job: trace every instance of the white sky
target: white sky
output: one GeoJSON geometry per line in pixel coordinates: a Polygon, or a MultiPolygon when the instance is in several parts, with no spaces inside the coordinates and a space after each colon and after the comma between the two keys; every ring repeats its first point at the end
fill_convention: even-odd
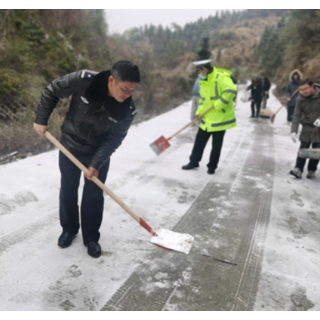
{"type": "Polygon", "coordinates": [[[206,19],[209,15],[214,16],[218,10],[227,10],[225,9],[157,9],[106,9],[106,17],[109,28],[109,34],[118,33],[122,33],[130,28],[143,26],[147,24],[160,25],[165,27],[175,23],[183,27],[186,23],[195,22],[202,17],[206,19]]]}

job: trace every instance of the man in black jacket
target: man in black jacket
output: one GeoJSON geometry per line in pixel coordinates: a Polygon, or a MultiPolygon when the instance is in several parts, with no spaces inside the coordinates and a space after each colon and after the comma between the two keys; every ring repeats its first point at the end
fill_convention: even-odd
{"type": "MultiPolygon", "coordinates": [[[[101,254],[101,248],[98,242],[100,237],[99,229],[102,222],[104,199],[102,190],[94,183],[90,181],[93,176],[97,177],[104,183],[106,179],[112,154],[121,144],[126,135],[135,115],[136,111],[131,95],[140,81],[140,75],[138,67],[129,61],[119,61],[109,70],[98,73],[93,71],[83,70],[68,74],[51,82],[44,90],[37,108],[34,129],[43,137],[48,127],[48,120],[59,100],[72,96],[68,112],[61,127],[61,143],[81,162],[88,168],[90,174],[86,175],[81,204],[81,228],[84,245],[88,247],[88,255],[98,258],[101,254]]],[[[64,154],[59,152],[59,165],[61,173],[60,204],[60,223],[62,227],[62,233],[58,240],[58,247],[65,248],[69,246],[80,228],[78,201],[78,190],[81,172],[64,154]]]]}
{"type": "Polygon", "coordinates": [[[251,96],[250,95],[251,105],[251,117],[249,118],[258,119],[259,117],[260,112],[263,93],[263,89],[262,82],[261,78],[257,77],[253,77],[252,82],[246,89],[246,90],[250,90],[251,96]]]}

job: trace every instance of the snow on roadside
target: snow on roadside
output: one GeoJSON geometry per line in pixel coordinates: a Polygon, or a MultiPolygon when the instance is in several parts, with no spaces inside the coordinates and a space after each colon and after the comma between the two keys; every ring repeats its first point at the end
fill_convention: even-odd
{"type": "MultiPolygon", "coordinates": [[[[56,243],[61,231],[58,216],[58,203],[60,174],[58,168],[58,152],[55,150],[0,167],[0,288],[0,310],[99,310],[142,262],[150,251],[161,249],[148,242],[149,234],[109,197],[105,196],[105,209],[100,241],[103,251],[101,258],[93,259],[88,256],[79,233],[69,249],[59,249],[56,243]]],[[[288,174],[294,165],[298,144],[294,144],[289,137],[290,128],[284,124],[287,112],[283,109],[277,115],[273,125],[274,130],[275,160],[276,166],[273,189],[272,211],[266,240],[264,246],[264,257],[255,310],[295,310],[299,309],[320,310],[320,270],[318,249],[320,236],[319,198],[318,194],[320,175],[314,180],[305,179],[297,180],[288,174]]],[[[168,137],[189,122],[190,101],[167,113],[132,127],[122,145],[112,157],[111,165],[106,185],[133,210],[153,227],[172,229],[189,208],[212,177],[206,173],[205,166],[210,150],[207,146],[200,168],[191,173],[181,170],[181,166],[188,162],[196,131],[195,127],[189,128],[170,141],[171,147],[157,157],[149,145],[162,135],[168,137]]],[[[247,134],[249,129],[257,124],[249,120],[250,105],[239,100],[236,109],[238,126],[227,133],[221,157],[221,164],[237,139],[251,139],[247,134]]],[[[268,104],[274,112],[281,105],[271,94],[268,104]]]]}
{"type": "MultiPolygon", "coordinates": [[[[58,151],[55,150],[0,167],[1,184],[0,189],[0,235],[1,239],[0,252],[0,286],[5,289],[0,292],[0,310],[59,310],[63,309],[86,310],[97,310],[104,304],[129,276],[150,251],[160,249],[148,242],[149,234],[107,195],[105,199],[105,209],[100,242],[104,252],[101,258],[95,260],[88,256],[79,233],[70,248],[63,250],[57,247],[57,239],[61,232],[58,217],[58,203],[60,176],[58,168],[58,151]],[[68,305],[71,300],[73,305],[68,305]]],[[[181,169],[181,165],[185,164],[192,146],[195,130],[191,128],[186,143],[170,147],[165,154],[157,156],[148,145],[161,135],[169,135],[190,121],[189,117],[190,101],[171,112],[131,128],[123,144],[112,157],[111,167],[106,185],[133,210],[153,227],[172,228],[185,213],[209,180],[206,171],[200,171],[191,176],[186,176],[181,169]]]]}
{"type": "MultiPolygon", "coordinates": [[[[254,310],[284,310],[291,311],[320,310],[320,263],[319,254],[320,232],[320,213],[319,208],[320,204],[319,191],[320,175],[318,171],[316,179],[312,180],[306,178],[307,168],[306,164],[302,179],[297,179],[289,174],[294,167],[299,145],[291,140],[290,135],[291,128],[286,124],[287,114],[285,107],[276,115],[274,123],[275,168],[271,214],[266,241],[264,245],[264,253],[263,264],[258,293],[254,310]]],[[[282,105],[271,95],[270,105],[276,106],[275,110],[282,105]]]]}

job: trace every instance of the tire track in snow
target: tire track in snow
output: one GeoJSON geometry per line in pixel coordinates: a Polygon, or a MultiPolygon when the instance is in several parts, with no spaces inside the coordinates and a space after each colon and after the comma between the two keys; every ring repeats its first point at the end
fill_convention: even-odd
{"type": "Polygon", "coordinates": [[[188,254],[188,256],[175,253],[158,252],[149,257],[150,264],[145,263],[143,271],[137,270],[134,275],[134,279],[129,279],[105,305],[101,310],[252,310],[257,289],[263,253],[263,245],[269,220],[273,178],[272,174],[274,169],[273,150],[273,142],[271,136],[272,129],[262,124],[255,127],[255,131],[252,136],[253,140],[249,143],[244,135],[238,142],[238,146],[229,151],[220,176],[219,171],[194,203],[188,212],[173,229],[178,232],[186,232],[195,235],[195,241],[192,251],[199,255],[188,254]],[[152,293],[144,289],[147,279],[153,279],[158,272],[167,273],[171,283],[166,287],[153,287],[152,293]],[[230,266],[217,263],[207,258],[203,258],[199,253],[206,254],[238,263],[237,267],[230,266]],[[224,183],[226,175],[234,176],[234,182],[230,185],[224,183]],[[193,275],[188,283],[183,276],[188,269],[193,275]],[[210,200],[215,210],[210,211],[210,200]],[[230,201],[226,205],[225,200],[229,197],[230,201]],[[181,283],[179,287],[175,285],[177,281],[181,283]],[[214,231],[213,225],[219,226],[214,231]],[[206,302],[202,299],[206,295],[206,302]],[[154,264],[157,259],[159,264],[154,264]]]}

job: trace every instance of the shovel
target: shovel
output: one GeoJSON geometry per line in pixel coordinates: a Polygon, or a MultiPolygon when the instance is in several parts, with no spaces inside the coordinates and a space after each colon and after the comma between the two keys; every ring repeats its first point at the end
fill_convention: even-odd
{"type": "MultiPolygon", "coordinates": [[[[182,252],[188,254],[193,244],[194,237],[188,234],[184,234],[173,232],[169,230],[157,228],[153,229],[140,217],[134,212],[119,198],[98,179],[97,177],[93,176],[91,180],[101,188],[106,193],[120,206],[129,214],[144,228],[150,233],[150,237],[149,241],[157,246],[167,250],[174,251],[182,252]]],[[[58,141],[46,130],[45,136],[49,140],[63,153],[83,172],[87,174],[89,173],[89,170],[77,159],[58,141]]]]}
{"type": "MultiPolygon", "coordinates": [[[[272,114],[270,118],[272,124],[273,122],[274,124],[275,117],[278,112],[284,107],[286,106],[282,105],[274,114],[272,114]]],[[[299,90],[301,88],[297,88],[299,89],[296,89],[292,95],[290,97],[288,101],[290,101],[293,97],[299,90]]]]}
{"type": "Polygon", "coordinates": [[[158,155],[159,155],[169,147],[170,147],[170,143],[168,141],[170,140],[191,125],[196,122],[201,118],[207,113],[211,110],[214,109],[214,106],[212,106],[200,115],[186,125],[167,139],[163,136],[162,136],[150,144],[151,149],[158,155]]]}

